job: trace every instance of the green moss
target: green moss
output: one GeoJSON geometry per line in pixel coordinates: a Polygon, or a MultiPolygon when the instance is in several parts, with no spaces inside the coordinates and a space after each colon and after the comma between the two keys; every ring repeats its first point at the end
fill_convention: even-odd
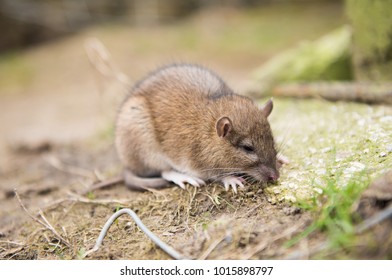
{"type": "Polygon", "coordinates": [[[278,148],[282,154],[289,158],[290,164],[282,167],[280,182],[277,186],[267,187],[266,192],[271,202],[287,201],[291,203],[297,201],[306,200],[319,195],[328,184],[329,180],[334,179],[337,187],[343,187],[360,172],[367,170],[370,178],[374,179],[390,168],[392,168],[392,124],[388,107],[372,107],[364,104],[344,103],[332,103],[320,100],[304,100],[300,101],[294,100],[274,99],[274,111],[271,117],[271,123],[277,143],[278,148]]]}
{"type": "Polygon", "coordinates": [[[392,30],[392,0],[346,0],[346,10],[353,27],[353,48],[354,62],[357,78],[361,80],[390,80],[392,76],[392,42],[391,38],[392,30]]]}
{"type": "Polygon", "coordinates": [[[281,53],[269,60],[255,71],[254,76],[255,81],[260,84],[264,88],[268,88],[279,82],[296,81],[338,80],[352,80],[352,74],[349,51],[351,35],[351,31],[348,26],[344,26],[327,34],[313,42],[304,42],[298,46],[281,53]]]}
{"type": "Polygon", "coordinates": [[[351,103],[333,103],[321,100],[301,100],[275,99],[271,123],[278,146],[282,154],[289,158],[290,164],[283,167],[280,180],[278,185],[268,187],[265,192],[269,201],[277,203],[282,202],[293,203],[314,214],[314,221],[308,228],[288,242],[286,246],[294,245],[303,238],[315,232],[322,232],[327,239],[329,248],[348,248],[355,243],[354,222],[359,222],[352,214],[352,208],[362,191],[368,186],[370,181],[392,168],[392,125],[390,108],[383,106],[373,106],[351,103]]]}

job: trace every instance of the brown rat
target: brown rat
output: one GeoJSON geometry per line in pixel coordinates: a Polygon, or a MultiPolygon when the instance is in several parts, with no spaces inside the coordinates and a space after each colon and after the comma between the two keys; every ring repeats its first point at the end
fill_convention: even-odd
{"type": "Polygon", "coordinates": [[[267,118],[274,107],[271,99],[260,109],[251,99],[235,94],[218,75],[207,69],[197,65],[182,64],[171,65],[158,69],[136,84],[121,106],[116,123],[115,142],[118,154],[124,166],[124,178],[126,185],[132,188],[152,188],[163,187],[170,181],[183,188],[185,182],[198,187],[208,181],[222,181],[227,191],[231,186],[236,193],[237,186],[243,187],[244,177],[261,182],[276,181],[279,176],[277,165],[277,154],[272,133],[267,118]]]}

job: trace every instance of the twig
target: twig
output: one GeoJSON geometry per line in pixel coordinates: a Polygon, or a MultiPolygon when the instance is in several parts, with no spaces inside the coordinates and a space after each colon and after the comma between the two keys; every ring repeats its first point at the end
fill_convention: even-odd
{"type": "Polygon", "coordinates": [[[44,207],[43,208],[45,211],[57,206],[65,202],[74,202],[78,203],[95,204],[100,205],[119,204],[120,206],[124,206],[130,201],[124,200],[125,201],[119,200],[112,200],[94,199],[90,199],[79,196],[75,194],[69,194],[74,197],[70,197],[62,199],[57,200],[50,203],[44,207]]]}
{"type": "Polygon", "coordinates": [[[322,242],[313,248],[304,252],[302,251],[304,250],[299,250],[295,251],[288,255],[285,259],[288,260],[296,260],[300,259],[309,258],[313,255],[314,255],[328,248],[328,242],[324,241],[322,242]]]}
{"type": "Polygon", "coordinates": [[[66,246],[71,247],[70,243],[66,240],[59,234],[57,232],[53,227],[46,219],[43,214],[41,210],[39,211],[40,217],[45,221],[43,222],[32,215],[26,208],[22,202],[18,194],[16,189],[14,189],[14,192],[17,199],[22,209],[26,212],[28,216],[36,222],[43,226],[54,234],[60,241],[66,245],[66,246]]]}
{"type": "Polygon", "coordinates": [[[273,238],[272,239],[272,240],[262,242],[257,245],[245,258],[245,259],[249,259],[254,255],[259,252],[263,250],[269,245],[276,241],[294,233],[295,232],[305,224],[305,222],[302,222],[289,228],[280,234],[279,234],[273,238]]]}
{"type": "Polygon", "coordinates": [[[94,184],[86,190],[85,190],[79,194],[84,195],[95,190],[103,188],[112,186],[113,185],[119,184],[124,182],[124,180],[123,176],[117,176],[94,184]]]}
{"type": "Polygon", "coordinates": [[[52,166],[57,169],[61,171],[75,175],[76,175],[89,178],[92,179],[94,179],[93,172],[82,168],[66,165],[62,163],[59,159],[53,156],[47,156],[43,158],[52,166]]]}
{"type": "Polygon", "coordinates": [[[387,82],[385,83],[368,83],[346,82],[310,82],[308,83],[290,83],[279,85],[272,89],[274,96],[305,98],[314,97],[322,97],[328,100],[335,101],[343,100],[344,101],[351,101],[362,102],[372,104],[392,104],[392,84],[387,82]]]}
{"type": "Polygon", "coordinates": [[[206,251],[199,256],[198,260],[205,260],[219,244],[224,240],[225,240],[226,236],[226,235],[220,238],[215,240],[207,249],[206,251]]]}
{"type": "Polygon", "coordinates": [[[124,206],[130,201],[126,200],[119,200],[107,199],[109,200],[101,199],[88,199],[80,196],[76,194],[72,194],[72,193],[69,195],[73,196],[73,201],[78,202],[96,204],[100,204],[104,205],[116,203],[117,204],[124,206]]]}
{"type": "Polygon", "coordinates": [[[94,169],[94,174],[99,181],[103,181],[104,179],[104,177],[102,173],[100,172],[98,171],[100,170],[94,169]]]}
{"type": "Polygon", "coordinates": [[[85,46],[86,53],[90,62],[94,69],[96,69],[102,76],[115,79],[128,89],[132,84],[128,76],[123,73],[113,62],[110,55],[109,51],[105,47],[101,41],[95,38],[91,38],[86,41],[85,46]]]}
{"type": "Polygon", "coordinates": [[[255,210],[265,203],[266,202],[262,202],[253,207],[245,213],[244,217],[246,217],[255,210]]]}
{"type": "Polygon", "coordinates": [[[115,220],[120,216],[124,214],[128,214],[135,222],[142,231],[158,246],[171,257],[178,260],[187,259],[171,247],[162,241],[147,228],[141,221],[134,211],[128,208],[126,208],[118,211],[111,216],[105,224],[101,231],[99,236],[94,247],[90,250],[85,253],[84,257],[98,250],[101,245],[106,234],[108,230],[115,220]]]}
{"type": "Polygon", "coordinates": [[[389,218],[392,218],[392,202],[389,207],[388,207],[382,211],[365,220],[360,224],[356,227],[355,232],[356,234],[360,234],[374,226],[389,218]]]}
{"type": "Polygon", "coordinates": [[[24,246],[24,244],[22,243],[20,243],[12,241],[4,240],[5,241],[0,240],[0,243],[11,244],[11,245],[24,246]]]}
{"type": "Polygon", "coordinates": [[[0,259],[4,259],[6,257],[4,256],[9,256],[9,255],[11,256],[7,259],[11,259],[19,252],[25,248],[24,246],[20,246],[20,247],[15,248],[5,251],[0,254],[0,259]]]}

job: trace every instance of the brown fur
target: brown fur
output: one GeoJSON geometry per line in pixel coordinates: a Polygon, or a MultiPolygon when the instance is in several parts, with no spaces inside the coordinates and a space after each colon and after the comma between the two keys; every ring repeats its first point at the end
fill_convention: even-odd
{"type": "MultiPolygon", "coordinates": [[[[119,156],[128,172],[140,177],[159,177],[163,171],[174,170],[206,180],[223,178],[225,174],[233,172],[246,174],[259,181],[276,180],[279,176],[276,166],[276,152],[273,138],[267,118],[273,106],[263,110],[255,105],[251,99],[235,94],[216,74],[202,67],[193,65],[173,65],[159,69],[148,76],[134,87],[120,109],[116,125],[116,145],[119,156]],[[217,121],[223,117],[227,117],[231,122],[230,131],[223,137],[219,137],[217,130],[217,121]],[[243,149],[244,144],[254,147],[254,152],[250,153],[243,149]]],[[[164,185],[161,180],[153,187],[164,185]]],[[[131,181],[126,183],[135,186],[131,181]]]]}

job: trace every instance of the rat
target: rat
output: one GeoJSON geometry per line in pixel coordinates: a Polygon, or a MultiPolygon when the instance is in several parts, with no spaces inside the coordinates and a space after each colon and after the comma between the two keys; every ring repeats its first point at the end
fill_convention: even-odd
{"type": "Polygon", "coordinates": [[[158,188],[166,186],[171,182],[182,188],[187,184],[198,187],[209,182],[221,182],[227,191],[231,188],[236,194],[238,186],[243,188],[246,181],[266,183],[278,181],[279,175],[279,162],[272,132],[267,119],[273,108],[273,100],[268,100],[261,108],[250,98],[237,94],[214,72],[200,65],[188,64],[171,64],[157,69],[135,84],[121,105],[117,116],[115,132],[115,144],[118,155],[124,167],[123,179],[128,187],[135,189],[158,188]]]}

